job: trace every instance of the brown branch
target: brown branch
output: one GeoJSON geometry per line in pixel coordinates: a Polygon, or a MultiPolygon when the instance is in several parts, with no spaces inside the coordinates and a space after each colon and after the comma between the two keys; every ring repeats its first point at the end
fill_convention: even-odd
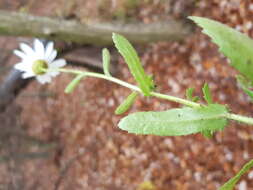
{"type": "Polygon", "coordinates": [[[5,79],[0,86],[0,113],[4,111],[7,105],[9,105],[20,91],[21,90],[28,84],[30,80],[22,80],[21,76],[21,72],[13,68],[5,79]]]}
{"type": "Polygon", "coordinates": [[[123,35],[133,43],[138,44],[142,44],[159,41],[171,41],[180,40],[187,36],[191,31],[191,25],[186,23],[183,20],[179,21],[171,20],[166,22],[149,24],[137,23],[122,24],[116,23],[96,23],[84,24],[74,21],[69,21],[44,17],[28,15],[23,13],[9,12],[0,10],[0,35],[24,36],[41,37],[39,38],[53,39],[83,44],[106,45],[112,44],[111,36],[113,31],[123,35]]]}

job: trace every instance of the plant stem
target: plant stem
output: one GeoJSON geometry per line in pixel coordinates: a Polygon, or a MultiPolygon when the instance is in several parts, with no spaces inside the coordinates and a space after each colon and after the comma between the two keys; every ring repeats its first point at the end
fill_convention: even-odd
{"type": "Polygon", "coordinates": [[[245,123],[252,125],[253,125],[253,118],[239,115],[230,113],[228,113],[224,116],[228,119],[234,120],[245,123]]]}
{"type": "MultiPolygon", "coordinates": [[[[125,87],[137,92],[141,93],[141,89],[134,85],[128,83],[119,79],[109,76],[107,76],[103,74],[91,72],[85,72],[73,70],[65,69],[59,69],[59,71],[67,73],[79,74],[83,74],[83,75],[92,77],[104,79],[118,84],[125,87]]],[[[170,101],[179,103],[187,106],[194,107],[200,107],[201,105],[197,103],[187,100],[183,99],[168,95],[162,94],[155,92],[151,92],[150,95],[158,98],[168,100],[170,101]]]]}
{"type": "Polygon", "coordinates": [[[85,76],[85,77],[89,76],[87,77],[93,77],[107,80],[113,82],[130,89],[138,92],[141,92],[141,90],[136,86],[128,83],[116,78],[109,76],[107,76],[103,74],[91,72],[86,72],[74,70],[66,69],[58,69],[58,71],[66,73],[70,73],[79,75],[81,74],[85,76]]]}
{"type": "Polygon", "coordinates": [[[153,96],[159,98],[164,99],[175,102],[191,107],[196,108],[196,107],[200,107],[202,105],[188,100],[172,96],[158,93],[156,92],[151,92],[151,96],[153,96]]]}
{"type": "MultiPolygon", "coordinates": [[[[98,73],[81,71],[68,69],[58,69],[58,71],[66,73],[70,73],[78,75],[83,75],[87,77],[93,77],[107,80],[115,83],[137,92],[142,93],[141,89],[134,85],[128,83],[119,79],[115,78],[111,76],[107,76],[103,74],[98,73]]],[[[181,104],[185,105],[190,107],[197,108],[201,106],[201,104],[197,103],[184,99],[168,95],[155,92],[151,92],[150,95],[158,98],[167,100],[181,104]]],[[[253,125],[253,118],[248,117],[230,113],[227,113],[227,114],[223,116],[228,119],[253,125]]]]}

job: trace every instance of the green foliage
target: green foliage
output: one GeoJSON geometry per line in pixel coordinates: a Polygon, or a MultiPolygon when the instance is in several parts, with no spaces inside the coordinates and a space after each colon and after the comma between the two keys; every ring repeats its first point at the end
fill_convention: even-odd
{"type": "Polygon", "coordinates": [[[205,101],[209,104],[213,104],[212,96],[210,91],[209,86],[207,83],[205,83],[203,89],[202,87],[202,91],[204,96],[205,101]]]}
{"type": "Polygon", "coordinates": [[[188,100],[192,100],[193,98],[193,93],[195,89],[193,88],[188,88],[186,91],[186,97],[188,100]]]}
{"type": "Polygon", "coordinates": [[[231,65],[236,69],[242,73],[246,78],[252,81],[253,81],[253,40],[251,40],[248,36],[237,31],[227,26],[216,21],[211,20],[206,18],[197,17],[193,16],[194,17],[188,17],[204,29],[203,32],[212,38],[213,42],[217,44],[219,47],[221,52],[227,57],[231,60],[231,65]]]}
{"type": "MultiPolygon", "coordinates": [[[[212,97],[209,87],[207,83],[205,83],[202,89],[202,90],[204,97],[204,98],[208,104],[213,104],[212,97]]],[[[193,96],[194,88],[188,88],[186,91],[186,95],[187,99],[191,101],[196,102],[199,100],[199,97],[195,96],[194,98],[193,96]]],[[[212,138],[215,131],[211,130],[205,130],[201,131],[201,133],[204,137],[208,138],[212,138]]]]}
{"type": "Polygon", "coordinates": [[[227,112],[226,107],[221,105],[215,104],[211,104],[207,106],[202,106],[198,108],[191,108],[187,107],[168,110],[169,111],[155,112],[140,112],[131,114],[125,117],[120,121],[119,126],[122,130],[126,130],[130,133],[141,134],[150,134],[162,136],[174,136],[187,135],[196,133],[208,130],[215,131],[223,129],[227,123],[227,120],[223,117],[227,112]]]}
{"type": "Polygon", "coordinates": [[[222,186],[219,190],[232,190],[236,184],[240,179],[242,175],[243,175],[250,170],[251,167],[253,167],[253,160],[250,161],[244,165],[242,169],[232,178],[222,186]]]}
{"type": "Polygon", "coordinates": [[[105,47],[102,51],[103,68],[103,69],[105,75],[110,77],[111,75],[109,71],[110,69],[110,53],[108,49],[106,48],[105,47]]]}
{"type": "Polygon", "coordinates": [[[199,101],[199,97],[197,96],[193,96],[193,93],[195,89],[193,88],[188,88],[186,91],[186,98],[191,101],[195,102],[199,101]]]}
{"type": "Polygon", "coordinates": [[[253,91],[247,88],[243,88],[244,91],[251,99],[253,102],[253,91]]]}
{"type": "Polygon", "coordinates": [[[119,105],[115,111],[115,114],[119,115],[124,113],[129,110],[131,106],[132,106],[138,95],[138,93],[136,92],[132,92],[123,102],[123,103],[119,105]]]}
{"type": "Polygon", "coordinates": [[[212,138],[214,133],[214,131],[210,130],[205,130],[201,132],[202,135],[207,138],[212,138]]]}
{"type": "Polygon", "coordinates": [[[68,94],[68,93],[72,93],[75,88],[79,83],[81,80],[85,75],[86,74],[80,74],[76,76],[68,85],[65,89],[64,92],[68,94]]]}
{"type": "Polygon", "coordinates": [[[237,78],[237,82],[238,82],[240,86],[243,90],[251,99],[253,102],[253,91],[249,89],[253,87],[253,86],[252,82],[249,81],[244,77],[240,75],[238,75],[237,78]]]}
{"type": "MultiPolygon", "coordinates": [[[[203,95],[205,96],[203,96],[205,100],[209,105],[212,104],[213,104],[212,96],[210,91],[209,86],[207,83],[205,83],[202,89],[203,95]]],[[[212,130],[204,130],[200,133],[205,137],[208,138],[212,138],[214,133],[214,131],[212,130]]]]}
{"type": "Polygon", "coordinates": [[[137,54],[137,53],[133,47],[127,39],[120,35],[115,33],[113,33],[113,37],[112,37],[116,47],[121,55],[123,56],[131,72],[138,84],[140,88],[145,96],[150,96],[150,92],[154,89],[154,84],[152,78],[147,75],[146,75],[144,70],[141,64],[141,62],[137,54]]]}

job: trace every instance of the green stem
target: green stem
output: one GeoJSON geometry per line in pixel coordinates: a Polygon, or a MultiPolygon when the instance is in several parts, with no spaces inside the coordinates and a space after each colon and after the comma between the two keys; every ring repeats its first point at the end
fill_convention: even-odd
{"type": "MultiPolygon", "coordinates": [[[[116,78],[102,74],[91,72],[85,72],[73,70],[65,69],[59,69],[59,71],[67,73],[80,74],[84,74],[87,78],[87,76],[104,79],[118,84],[125,87],[130,89],[141,93],[141,89],[134,85],[128,83],[116,78]]],[[[157,97],[158,98],[167,100],[188,106],[193,107],[198,107],[202,106],[200,104],[183,99],[168,95],[162,94],[155,92],[151,92],[151,96],[157,97]]]]}
{"type": "MultiPolygon", "coordinates": [[[[130,89],[134,91],[136,91],[140,93],[142,92],[141,89],[134,85],[128,83],[119,79],[109,76],[107,76],[103,74],[91,72],[87,72],[74,70],[68,69],[58,69],[58,71],[66,73],[70,73],[74,74],[79,75],[81,74],[89,77],[93,77],[107,80],[115,83],[130,89]]],[[[191,107],[196,108],[201,106],[201,104],[190,101],[185,99],[179,98],[172,96],[159,93],[155,92],[151,92],[150,95],[158,98],[167,100],[181,104],[191,107]]],[[[230,113],[227,113],[227,114],[223,116],[228,119],[237,121],[253,125],[253,118],[248,117],[230,113]]]]}
{"type": "Polygon", "coordinates": [[[229,113],[228,113],[224,116],[228,119],[234,120],[245,123],[252,125],[253,125],[253,118],[240,115],[229,113]]]}
{"type": "Polygon", "coordinates": [[[152,96],[163,99],[179,103],[180,104],[182,104],[190,107],[197,108],[195,107],[199,107],[202,105],[185,99],[183,99],[176,97],[168,95],[162,94],[155,92],[151,92],[151,96],[152,96]]]}
{"type": "Polygon", "coordinates": [[[103,74],[91,72],[86,72],[73,70],[67,69],[58,69],[58,71],[66,73],[70,73],[79,75],[81,74],[85,76],[86,77],[93,77],[107,80],[113,82],[130,89],[138,92],[141,92],[141,90],[136,86],[128,83],[116,78],[109,76],[107,76],[103,74]]]}

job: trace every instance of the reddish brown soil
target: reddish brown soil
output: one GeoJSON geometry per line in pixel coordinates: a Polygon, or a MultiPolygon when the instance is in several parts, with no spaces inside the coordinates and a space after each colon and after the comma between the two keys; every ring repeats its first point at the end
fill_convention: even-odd
{"type": "MultiPolygon", "coordinates": [[[[214,190],[230,178],[248,161],[253,157],[253,137],[251,128],[237,123],[231,122],[223,132],[218,132],[213,139],[207,139],[199,135],[192,135],[184,137],[172,137],[138,136],[126,133],[117,128],[117,124],[121,116],[114,116],[114,111],[117,106],[130,91],[105,81],[91,78],[85,79],[71,95],[65,95],[62,91],[73,77],[62,74],[50,84],[43,86],[34,81],[20,94],[15,102],[21,107],[18,127],[22,127],[26,134],[48,143],[56,143],[56,149],[48,149],[54,154],[42,159],[24,159],[15,165],[15,160],[0,164],[1,173],[0,188],[6,189],[22,182],[22,187],[17,188],[30,190],[45,189],[52,190],[58,182],[60,190],[76,189],[95,190],[134,190],[145,181],[149,181],[154,185],[153,189],[162,190],[174,189],[181,190],[214,190]]],[[[201,88],[204,82],[209,82],[216,102],[228,104],[232,111],[246,115],[252,115],[252,104],[237,86],[234,76],[236,72],[228,64],[225,58],[219,54],[216,46],[211,43],[209,39],[197,30],[194,35],[190,36],[182,42],[169,43],[165,42],[147,45],[144,52],[141,56],[146,71],[153,74],[159,91],[180,97],[184,97],[185,89],[190,86],[195,87],[197,95],[201,95],[201,88]]],[[[73,1],[75,5],[58,5],[59,2],[69,2],[62,0],[53,1],[34,1],[29,6],[29,12],[40,15],[60,16],[67,17],[73,15],[82,21],[90,20],[119,19],[115,11],[121,7],[124,11],[123,19],[129,18],[138,20],[148,23],[163,19],[180,18],[184,15],[197,15],[216,19],[237,28],[253,37],[252,29],[253,5],[250,1],[222,0],[214,0],[188,1],[180,0],[174,1],[170,4],[162,1],[151,0],[126,10],[124,1],[107,0],[109,4],[107,9],[98,6],[98,1],[73,1]]],[[[179,105],[151,98],[139,98],[130,112],[145,110],[164,110],[179,105]]],[[[118,77],[129,82],[134,82],[121,57],[118,62],[118,77]]],[[[28,5],[29,1],[2,1],[1,6],[6,8],[7,4],[12,9],[19,9],[23,6],[28,5]]],[[[25,146],[24,151],[39,151],[44,150],[39,146],[25,146]]],[[[246,174],[243,179],[249,189],[253,189],[253,182],[246,174]]],[[[17,59],[13,58],[10,63],[14,64],[17,59]]]]}

